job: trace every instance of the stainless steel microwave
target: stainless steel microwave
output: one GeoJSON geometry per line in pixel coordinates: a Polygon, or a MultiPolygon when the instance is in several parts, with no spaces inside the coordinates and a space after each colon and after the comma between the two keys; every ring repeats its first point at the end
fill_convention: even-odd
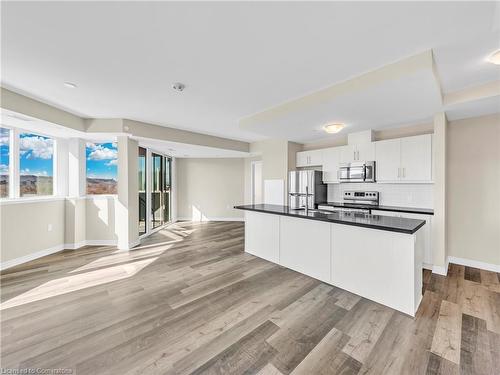
{"type": "Polygon", "coordinates": [[[341,164],[338,171],[338,178],[341,183],[356,182],[376,182],[375,175],[375,161],[369,161],[367,162],[357,162],[351,163],[341,164]]]}

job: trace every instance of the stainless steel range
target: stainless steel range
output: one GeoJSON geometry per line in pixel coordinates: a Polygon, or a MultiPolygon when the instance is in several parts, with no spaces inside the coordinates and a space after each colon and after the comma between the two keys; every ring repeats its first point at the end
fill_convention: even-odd
{"type": "Polygon", "coordinates": [[[375,191],[344,191],[343,196],[343,200],[340,204],[336,205],[319,205],[318,208],[320,210],[331,211],[354,212],[364,213],[369,214],[371,209],[379,205],[379,192],[375,191]]]}

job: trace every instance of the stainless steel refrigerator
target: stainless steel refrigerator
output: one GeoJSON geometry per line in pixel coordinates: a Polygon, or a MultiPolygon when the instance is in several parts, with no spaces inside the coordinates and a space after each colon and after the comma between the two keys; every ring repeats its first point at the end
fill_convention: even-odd
{"type": "Polygon", "coordinates": [[[312,209],[316,208],[318,204],[327,202],[327,185],[322,182],[322,172],[314,170],[299,170],[295,171],[290,171],[288,181],[288,206],[293,209],[300,209],[308,207],[308,209],[312,209]]]}

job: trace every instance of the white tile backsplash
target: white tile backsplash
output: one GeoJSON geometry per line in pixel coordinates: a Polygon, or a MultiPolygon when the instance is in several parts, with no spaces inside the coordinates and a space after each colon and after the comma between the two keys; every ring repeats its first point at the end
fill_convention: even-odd
{"type": "Polygon", "coordinates": [[[344,190],[365,191],[379,191],[379,204],[382,205],[424,208],[433,208],[433,184],[390,184],[368,183],[347,183],[345,184],[328,184],[328,201],[333,202],[342,202],[344,190]]]}

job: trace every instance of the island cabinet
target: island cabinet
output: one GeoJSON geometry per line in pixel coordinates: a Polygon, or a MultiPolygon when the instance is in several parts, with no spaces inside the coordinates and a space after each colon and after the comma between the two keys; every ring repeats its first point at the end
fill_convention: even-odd
{"type": "Polygon", "coordinates": [[[246,234],[252,234],[250,235],[245,235],[245,251],[259,257],[275,263],[279,263],[280,239],[280,217],[275,215],[269,215],[253,212],[245,212],[245,228],[246,234]]]}
{"type": "Polygon", "coordinates": [[[312,221],[282,216],[280,219],[280,264],[286,267],[308,275],[325,282],[329,283],[331,278],[330,255],[330,224],[324,222],[312,221]]]}
{"type": "Polygon", "coordinates": [[[422,253],[419,235],[409,235],[370,229],[362,229],[352,226],[332,224],[331,237],[332,252],[331,259],[331,283],[336,286],[375,301],[413,316],[422,298],[421,288],[422,284],[422,253]]]}
{"type": "MultiPolygon", "coordinates": [[[[389,230],[374,229],[364,226],[349,225],[341,224],[289,215],[253,211],[251,205],[245,212],[245,251],[257,256],[385,305],[414,317],[422,297],[422,265],[423,247],[420,230],[410,233],[402,233],[389,230]]],[[[404,218],[391,218],[392,222],[421,223],[421,221],[404,218]]]]}

